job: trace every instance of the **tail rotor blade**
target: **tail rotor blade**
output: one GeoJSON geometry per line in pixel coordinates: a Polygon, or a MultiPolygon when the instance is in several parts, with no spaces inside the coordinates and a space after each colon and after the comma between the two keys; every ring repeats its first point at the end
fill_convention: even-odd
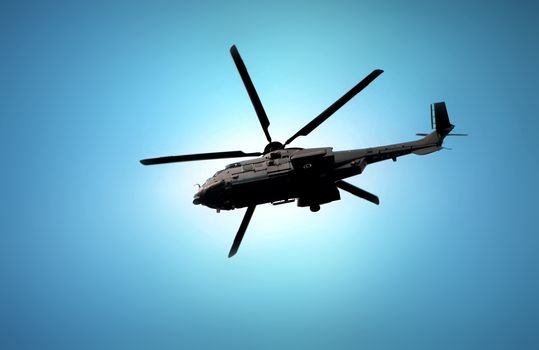
{"type": "Polygon", "coordinates": [[[347,182],[340,180],[335,183],[337,187],[350,193],[361,198],[371,202],[377,205],[379,205],[379,198],[375,195],[371,193],[357,187],[347,182]]]}
{"type": "Polygon", "coordinates": [[[241,77],[250,98],[259,120],[268,142],[272,142],[269,132],[268,128],[270,123],[256,90],[245,65],[235,45],[233,45],[230,50],[232,57],[241,77]]]}
{"type": "Polygon", "coordinates": [[[375,79],[381,74],[382,74],[384,70],[376,69],[340,98],[331,105],[319,115],[301,129],[295,134],[286,141],[284,145],[290,144],[293,140],[299,136],[306,136],[326,120],[334,113],[372,82],[375,79]]]}
{"type": "Polygon", "coordinates": [[[256,207],[256,205],[253,205],[248,207],[246,211],[238,231],[235,237],[228,256],[229,258],[235,255],[237,252],[247,228],[256,207]]]}

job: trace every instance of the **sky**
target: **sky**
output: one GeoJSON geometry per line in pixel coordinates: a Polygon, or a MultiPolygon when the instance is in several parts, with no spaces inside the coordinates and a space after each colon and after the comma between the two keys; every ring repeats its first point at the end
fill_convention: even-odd
{"type": "Polygon", "coordinates": [[[538,175],[537,156],[539,53],[538,5],[528,1],[414,1],[137,1],[3,1],[0,6],[0,144],[2,150],[0,212],[0,348],[5,349],[359,349],[538,349],[539,343],[538,175]],[[167,155],[230,150],[261,151],[267,143],[228,50],[236,43],[271,121],[270,132],[274,139],[284,141],[375,68],[385,69],[383,74],[313,133],[294,141],[294,146],[353,149],[413,140],[416,132],[430,132],[429,103],[445,101],[455,130],[470,136],[448,138],[442,151],[425,156],[412,155],[372,165],[350,182],[380,196],[380,207],[343,192],[341,201],[325,204],[317,214],[293,204],[257,207],[238,254],[230,260],[226,256],[245,210],[218,213],[191,203],[196,186],[231,161],[226,160],[143,167],[138,159],[167,155]]]}

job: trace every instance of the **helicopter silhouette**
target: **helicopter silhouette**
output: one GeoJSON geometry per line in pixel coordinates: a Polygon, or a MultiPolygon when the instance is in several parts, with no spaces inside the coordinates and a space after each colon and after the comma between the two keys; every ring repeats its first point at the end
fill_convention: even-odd
{"type": "Polygon", "coordinates": [[[230,52],[255,110],[268,143],[262,152],[229,151],[170,156],[144,159],[140,161],[143,165],[151,165],[180,162],[231,158],[252,157],[256,158],[229,164],[206,181],[197,191],[192,202],[196,205],[203,205],[216,210],[231,210],[246,207],[247,208],[230,250],[228,257],[234,256],[238,250],[249,223],[257,205],[268,203],[275,205],[290,203],[296,201],[299,207],[309,207],[312,212],[320,211],[320,205],[341,199],[339,189],[378,205],[380,198],[343,180],[346,178],[361,174],[367,165],[389,159],[396,161],[397,157],[412,153],[420,155],[428,154],[442,149],[444,138],[449,135],[466,136],[466,134],[451,134],[454,127],[449,120],[445,102],[431,103],[431,122],[432,132],[415,134],[423,138],[413,141],[369,148],[338,151],[333,151],[333,147],[311,148],[307,149],[288,147],[297,137],[308,135],[380,75],[384,72],[378,68],[374,70],[340,98],[283,143],[273,140],[268,130],[270,123],[265,111],[244,63],[235,45],[232,45],[230,52]]]}

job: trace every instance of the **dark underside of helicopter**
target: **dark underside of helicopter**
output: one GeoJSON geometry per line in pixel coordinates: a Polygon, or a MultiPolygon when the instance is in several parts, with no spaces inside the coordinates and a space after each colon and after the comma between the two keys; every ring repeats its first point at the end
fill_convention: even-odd
{"type": "MultiPolygon", "coordinates": [[[[195,195],[193,204],[201,204],[219,210],[230,210],[245,207],[254,204],[272,203],[276,205],[294,202],[296,198],[298,207],[310,207],[311,211],[319,211],[320,205],[341,199],[338,189],[339,180],[361,173],[365,165],[358,162],[349,161],[343,162],[335,161],[335,154],[331,148],[321,148],[309,149],[289,148],[270,152],[262,157],[246,161],[231,164],[206,181],[195,195]]],[[[378,205],[378,198],[373,195],[369,199],[378,205]]]]}

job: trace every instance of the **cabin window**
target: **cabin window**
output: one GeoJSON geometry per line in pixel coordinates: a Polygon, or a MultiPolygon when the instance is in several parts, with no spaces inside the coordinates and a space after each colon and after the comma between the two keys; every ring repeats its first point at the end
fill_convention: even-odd
{"type": "Polygon", "coordinates": [[[243,166],[243,171],[250,171],[254,170],[254,168],[253,164],[246,164],[244,165],[243,166]]]}
{"type": "Polygon", "coordinates": [[[227,164],[226,169],[228,169],[238,167],[242,164],[238,163],[233,163],[228,165],[227,164]]]}

